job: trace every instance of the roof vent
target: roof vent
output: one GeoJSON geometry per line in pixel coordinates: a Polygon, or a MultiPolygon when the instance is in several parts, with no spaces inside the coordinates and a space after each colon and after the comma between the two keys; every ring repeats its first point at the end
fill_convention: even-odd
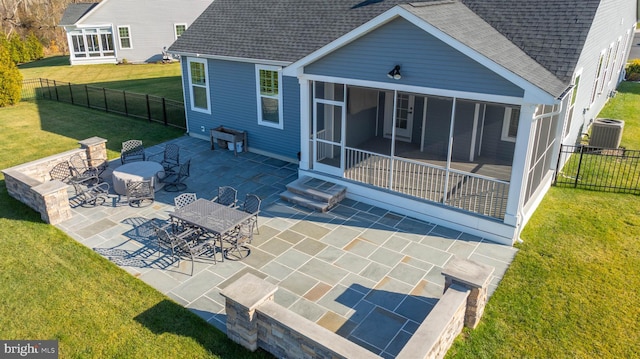
{"type": "Polygon", "coordinates": [[[589,146],[604,148],[618,148],[621,142],[624,125],[624,121],[615,119],[599,118],[594,121],[589,142],[589,146]]]}

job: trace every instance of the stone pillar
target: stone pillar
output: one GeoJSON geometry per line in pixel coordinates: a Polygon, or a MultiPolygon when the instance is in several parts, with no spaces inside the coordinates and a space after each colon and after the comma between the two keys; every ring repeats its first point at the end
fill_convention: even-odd
{"type": "Polygon", "coordinates": [[[488,285],[495,268],[467,260],[462,259],[455,257],[442,269],[442,274],[445,278],[445,292],[452,284],[456,284],[471,290],[467,300],[467,304],[465,314],[465,326],[473,329],[478,325],[488,299],[488,285]]]}
{"type": "Polygon", "coordinates": [[[54,225],[69,219],[72,218],[72,213],[69,202],[68,185],[65,184],[57,180],[46,182],[37,186],[32,187],[33,191],[38,194],[37,206],[43,220],[48,223],[54,225]]]}
{"type": "Polygon", "coordinates": [[[99,137],[93,137],[86,139],[79,142],[81,149],[85,150],[86,154],[87,162],[90,166],[97,167],[101,165],[107,160],[106,144],[107,140],[99,137]]]}
{"type": "Polygon", "coordinates": [[[258,347],[258,329],[257,318],[255,309],[263,303],[267,301],[273,301],[277,286],[262,280],[253,274],[247,273],[224,289],[220,293],[226,300],[225,302],[227,335],[230,339],[250,350],[255,351],[258,347]]]}

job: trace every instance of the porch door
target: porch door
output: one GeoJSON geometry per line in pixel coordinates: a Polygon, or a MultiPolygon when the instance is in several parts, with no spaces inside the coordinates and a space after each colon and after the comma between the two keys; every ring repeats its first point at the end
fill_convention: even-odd
{"type": "MultiPolygon", "coordinates": [[[[411,94],[397,92],[396,101],[395,131],[396,141],[411,142],[412,138],[414,108],[415,100],[415,96],[411,94]]],[[[384,123],[385,132],[384,136],[388,138],[392,138],[392,130],[393,116],[388,114],[385,118],[385,125],[384,123]]],[[[387,93],[387,96],[393,96],[393,93],[387,93]]],[[[388,100],[386,104],[390,104],[388,100]]]]}
{"type": "Polygon", "coordinates": [[[345,123],[344,118],[344,105],[342,102],[330,101],[317,101],[315,105],[314,118],[314,131],[315,135],[314,158],[314,168],[326,173],[342,177],[343,173],[342,159],[343,137],[345,123]]]}

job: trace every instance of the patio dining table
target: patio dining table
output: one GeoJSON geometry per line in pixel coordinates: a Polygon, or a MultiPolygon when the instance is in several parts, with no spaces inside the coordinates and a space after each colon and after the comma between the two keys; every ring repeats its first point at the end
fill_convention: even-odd
{"type": "MultiPolygon", "coordinates": [[[[174,211],[169,213],[170,217],[200,228],[203,230],[216,236],[220,239],[220,247],[222,251],[222,236],[227,233],[233,230],[239,225],[249,220],[252,216],[252,214],[230,207],[204,199],[199,199],[191,203],[174,211]]],[[[221,259],[224,261],[224,254],[221,259]]]]}

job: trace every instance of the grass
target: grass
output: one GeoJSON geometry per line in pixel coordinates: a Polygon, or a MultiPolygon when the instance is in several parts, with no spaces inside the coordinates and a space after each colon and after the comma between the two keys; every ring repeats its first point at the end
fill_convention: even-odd
{"type": "MultiPolygon", "coordinates": [[[[608,193],[562,188],[551,188],[522,233],[523,244],[516,245],[520,250],[488,304],[480,325],[474,330],[465,329],[447,355],[448,358],[640,358],[640,307],[637,302],[640,291],[640,202],[637,195],[608,193]]],[[[610,100],[599,116],[625,120],[622,145],[629,149],[640,149],[640,113],[636,110],[640,104],[640,83],[622,83],[616,97],[610,100]]]]}
{"type": "MultiPolygon", "coordinates": [[[[0,284],[0,339],[59,339],[61,358],[105,358],[109,357],[130,358],[251,358],[268,357],[264,352],[250,353],[230,341],[226,336],[194,314],[74,240],[54,227],[43,223],[37,213],[9,196],[4,185],[4,176],[0,175],[0,284]]],[[[182,135],[181,131],[69,105],[48,101],[37,103],[23,102],[14,107],[0,109],[0,168],[5,168],[78,147],[77,141],[96,135],[108,139],[108,154],[111,159],[119,155],[120,144],[124,139],[139,138],[148,146],[182,135]]]]}
{"type": "Polygon", "coordinates": [[[24,79],[41,78],[78,84],[90,84],[94,86],[159,96],[179,101],[183,101],[182,87],[179,63],[163,64],[139,64],[117,65],[113,64],[91,65],[69,66],[68,56],[55,56],[31,63],[24,64],[19,66],[24,79]]]}

